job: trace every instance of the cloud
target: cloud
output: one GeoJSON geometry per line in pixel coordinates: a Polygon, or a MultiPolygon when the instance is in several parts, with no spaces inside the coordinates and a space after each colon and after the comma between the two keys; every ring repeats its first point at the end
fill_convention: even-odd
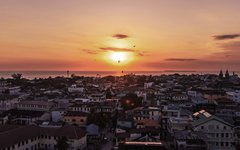
{"type": "Polygon", "coordinates": [[[140,53],[139,51],[138,56],[144,56],[144,55],[141,51],[140,53]]]}
{"type": "Polygon", "coordinates": [[[101,47],[100,49],[105,51],[109,51],[122,52],[137,52],[137,50],[127,48],[123,48],[109,47],[101,47]]]}
{"type": "Polygon", "coordinates": [[[239,51],[240,53],[240,41],[233,41],[231,42],[230,42],[222,44],[221,45],[220,47],[224,49],[224,50],[231,51],[239,51]]]}
{"type": "Polygon", "coordinates": [[[179,62],[188,61],[196,61],[198,59],[188,58],[168,58],[164,60],[167,61],[181,61],[179,62]]]}
{"type": "Polygon", "coordinates": [[[210,70],[212,71],[221,69],[222,68],[228,68],[232,70],[239,70],[239,66],[240,60],[228,60],[224,59],[220,60],[210,60],[207,58],[208,59],[199,60],[201,59],[191,62],[175,62],[157,61],[147,62],[143,64],[143,66],[151,69],[158,70],[201,70],[205,71],[210,70]]]}
{"type": "Polygon", "coordinates": [[[95,50],[86,49],[82,49],[82,51],[88,54],[97,54],[99,53],[95,50]]]}
{"type": "Polygon", "coordinates": [[[216,40],[221,40],[234,39],[240,37],[240,34],[226,34],[224,35],[216,35],[212,37],[216,40]]]}
{"type": "Polygon", "coordinates": [[[130,37],[128,35],[122,34],[115,34],[111,37],[119,39],[124,39],[130,37]]]}
{"type": "Polygon", "coordinates": [[[109,47],[103,47],[98,49],[105,51],[121,52],[130,52],[135,53],[139,56],[144,56],[144,51],[140,51],[132,49],[127,48],[123,48],[109,47]]]}

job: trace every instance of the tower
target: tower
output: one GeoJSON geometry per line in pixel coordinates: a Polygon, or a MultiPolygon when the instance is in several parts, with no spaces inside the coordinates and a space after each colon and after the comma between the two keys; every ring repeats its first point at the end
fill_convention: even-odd
{"type": "Polygon", "coordinates": [[[225,75],[225,79],[229,79],[229,73],[227,68],[225,75]]]}
{"type": "Polygon", "coordinates": [[[69,70],[67,70],[67,78],[69,78],[69,70]]]}
{"type": "Polygon", "coordinates": [[[222,79],[223,77],[223,73],[221,68],[219,75],[219,78],[222,79]]]}

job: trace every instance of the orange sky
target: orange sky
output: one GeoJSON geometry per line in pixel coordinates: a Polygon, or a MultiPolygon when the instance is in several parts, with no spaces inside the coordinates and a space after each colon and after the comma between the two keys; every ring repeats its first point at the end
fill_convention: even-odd
{"type": "Polygon", "coordinates": [[[173,0],[169,1],[163,0],[55,0],[7,0],[5,1],[0,1],[0,53],[0,70],[102,70],[106,71],[111,70],[193,70],[217,70],[227,68],[231,70],[239,71],[240,57],[240,0],[203,0],[199,1],[173,0]],[[125,59],[120,62],[111,58],[115,52],[124,54],[125,59]]]}

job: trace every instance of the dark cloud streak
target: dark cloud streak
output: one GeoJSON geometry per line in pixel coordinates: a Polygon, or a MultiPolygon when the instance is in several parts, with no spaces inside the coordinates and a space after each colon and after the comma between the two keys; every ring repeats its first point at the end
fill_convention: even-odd
{"type": "Polygon", "coordinates": [[[82,49],[82,51],[88,54],[97,54],[99,53],[95,50],[86,49],[82,49]]]}
{"type": "Polygon", "coordinates": [[[101,47],[100,50],[109,51],[123,52],[136,52],[138,51],[131,49],[127,48],[123,48],[109,47],[101,47]]]}
{"type": "Polygon", "coordinates": [[[111,37],[119,39],[124,39],[130,37],[128,35],[122,34],[115,34],[111,37]]]}
{"type": "Polygon", "coordinates": [[[181,61],[179,62],[188,61],[196,61],[198,59],[188,58],[168,58],[164,60],[167,61],[181,61]]]}
{"type": "Polygon", "coordinates": [[[216,40],[221,40],[234,39],[240,37],[240,34],[226,34],[224,35],[216,35],[212,37],[216,40]]]}

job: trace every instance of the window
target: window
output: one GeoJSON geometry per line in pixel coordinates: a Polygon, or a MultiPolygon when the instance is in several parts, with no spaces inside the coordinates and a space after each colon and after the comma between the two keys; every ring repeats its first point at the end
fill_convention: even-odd
{"type": "Polygon", "coordinates": [[[224,133],[221,133],[221,137],[224,137],[224,133]]]}
{"type": "Polygon", "coordinates": [[[224,144],[227,146],[229,146],[229,143],[227,142],[224,144]]]}
{"type": "Polygon", "coordinates": [[[204,126],[201,126],[201,129],[204,129],[204,126]]]}
{"type": "Polygon", "coordinates": [[[219,126],[217,124],[216,129],[219,129],[219,126]]]}
{"type": "Polygon", "coordinates": [[[227,139],[229,137],[228,133],[226,133],[225,136],[227,139]]]}
{"type": "Polygon", "coordinates": [[[223,129],[226,129],[226,126],[224,126],[223,129]]]}
{"type": "Polygon", "coordinates": [[[219,137],[219,135],[220,134],[216,133],[216,137],[219,137]]]}
{"type": "Polygon", "coordinates": [[[221,146],[224,146],[224,142],[221,142],[221,146]]]}

